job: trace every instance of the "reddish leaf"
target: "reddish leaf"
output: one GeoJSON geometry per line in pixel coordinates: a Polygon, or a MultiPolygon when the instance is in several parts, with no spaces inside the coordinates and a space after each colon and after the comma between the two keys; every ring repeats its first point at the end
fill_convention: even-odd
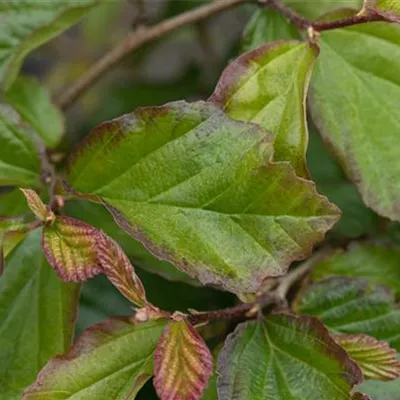
{"type": "Polygon", "coordinates": [[[130,261],[117,243],[101,231],[86,223],[69,217],[57,217],[54,223],[44,227],[43,231],[42,246],[47,259],[63,280],[68,281],[83,281],[103,272],[123,295],[140,307],[146,306],[152,308],[152,315],[155,317],[157,309],[147,302],[144,288],[140,280],[136,275],[130,261]]]}
{"type": "Polygon", "coordinates": [[[146,297],[145,291],[142,283],[135,273],[133,267],[121,247],[113,240],[103,234],[100,236],[96,246],[98,254],[98,259],[100,264],[108,278],[119,291],[127,298],[138,306],[144,306],[148,303],[146,297]]]}
{"type": "Polygon", "coordinates": [[[358,364],[361,369],[365,379],[371,379],[387,381],[388,380],[394,380],[400,376],[400,363],[397,357],[397,351],[389,346],[389,344],[383,341],[379,341],[371,336],[361,334],[355,335],[336,335],[334,338],[337,343],[344,348],[352,359],[358,364]]]}
{"type": "Polygon", "coordinates": [[[158,395],[161,400],[196,400],[200,398],[205,388],[212,373],[212,355],[203,340],[193,327],[193,326],[184,320],[170,322],[165,328],[156,348],[154,363],[154,386],[158,395]]]}
{"type": "Polygon", "coordinates": [[[45,226],[43,230],[42,245],[45,255],[48,261],[53,267],[61,278],[66,281],[84,281],[102,272],[101,266],[98,260],[97,253],[96,244],[100,236],[100,232],[90,225],[78,220],[67,217],[58,217],[52,225],[45,226]]]}

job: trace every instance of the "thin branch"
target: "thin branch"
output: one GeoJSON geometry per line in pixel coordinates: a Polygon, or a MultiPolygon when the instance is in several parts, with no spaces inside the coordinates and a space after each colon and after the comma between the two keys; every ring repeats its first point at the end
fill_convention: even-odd
{"type": "Polygon", "coordinates": [[[282,14],[293,24],[299,28],[304,30],[312,28],[315,31],[319,32],[361,24],[371,22],[383,21],[388,22],[394,22],[394,17],[386,13],[381,13],[369,7],[363,11],[353,16],[335,21],[317,22],[309,20],[303,17],[290,8],[286,6],[279,0],[259,0],[259,4],[266,6],[270,6],[282,14]]]}
{"type": "Polygon", "coordinates": [[[195,325],[216,320],[249,317],[256,316],[258,312],[264,308],[275,305],[279,308],[284,308],[287,306],[287,302],[286,298],[289,291],[292,286],[303,278],[309,272],[316,262],[323,258],[333,250],[330,248],[325,248],[315,254],[307,260],[284,276],[278,279],[278,286],[273,290],[264,294],[252,303],[242,303],[234,307],[207,312],[193,312],[186,317],[193,325],[195,325]]]}
{"type": "Polygon", "coordinates": [[[70,107],[82,94],[125,57],[143,45],[156,39],[180,27],[205,19],[223,11],[230,9],[238,5],[253,0],[217,0],[212,3],[178,15],[151,27],[138,27],[135,31],[130,33],[114,48],[107,53],[95,64],[77,81],[56,100],[59,107],[64,110],[70,107]]]}
{"type": "Polygon", "coordinates": [[[264,295],[254,303],[242,303],[236,306],[229,308],[222,309],[214,311],[204,312],[198,312],[189,314],[187,318],[193,325],[197,325],[202,323],[207,322],[218,320],[237,318],[244,317],[248,317],[256,315],[259,310],[264,308],[270,305],[278,304],[282,303],[281,299],[278,299],[275,292],[271,292],[264,295]]]}

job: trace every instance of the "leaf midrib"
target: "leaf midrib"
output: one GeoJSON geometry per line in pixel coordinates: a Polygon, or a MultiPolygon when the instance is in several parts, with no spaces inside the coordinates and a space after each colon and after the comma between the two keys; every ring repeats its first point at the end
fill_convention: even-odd
{"type": "Polygon", "coordinates": [[[301,220],[319,220],[322,218],[336,218],[335,214],[324,214],[304,216],[297,215],[281,214],[268,214],[244,213],[246,214],[238,213],[230,213],[226,212],[194,207],[160,203],[155,203],[143,201],[144,202],[131,200],[116,198],[102,197],[108,203],[113,204],[113,202],[126,202],[133,203],[141,205],[142,204],[149,205],[157,207],[164,207],[174,209],[178,209],[188,211],[196,211],[214,214],[225,215],[229,217],[240,217],[244,216],[266,218],[291,218],[301,220]]]}

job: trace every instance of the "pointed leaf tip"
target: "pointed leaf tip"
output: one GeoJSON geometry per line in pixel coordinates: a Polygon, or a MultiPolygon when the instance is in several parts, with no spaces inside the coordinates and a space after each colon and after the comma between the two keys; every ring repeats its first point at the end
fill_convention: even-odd
{"type": "Polygon", "coordinates": [[[166,327],[158,343],[154,358],[154,373],[155,375],[153,383],[157,393],[161,400],[177,399],[182,400],[197,400],[201,398],[204,389],[207,385],[212,372],[212,356],[207,346],[191,324],[184,320],[170,322],[166,327]]]}
{"type": "MultiPolygon", "coordinates": [[[[140,307],[150,307],[149,313],[154,318],[159,310],[147,301],[144,288],[128,258],[117,243],[98,229],[82,221],[73,218],[61,216],[56,218],[52,225],[46,225],[43,230],[42,245],[45,255],[48,261],[62,279],[66,281],[84,281],[100,273],[104,273],[115,287],[127,298],[140,307]]],[[[160,315],[165,316],[160,311],[160,315]]]]}
{"type": "Polygon", "coordinates": [[[128,299],[140,307],[147,305],[147,301],[144,287],[135,272],[133,267],[121,247],[112,239],[104,235],[99,236],[96,245],[99,263],[104,271],[108,278],[119,291],[128,299]]]}
{"type": "Polygon", "coordinates": [[[353,335],[335,335],[334,340],[346,350],[350,357],[358,364],[362,371],[364,378],[367,379],[381,380],[385,381],[397,379],[400,375],[400,363],[398,360],[397,351],[389,346],[389,344],[383,341],[379,341],[373,337],[362,334],[357,334],[353,335]]]}
{"type": "Polygon", "coordinates": [[[48,205],[44,204],[42,200],[34,190],[28,189],[21,189],[21,190],[26,198],[28,205],[31,210],[39,220],[48,223],[53,223],[55,219],[55,215],[48,205]]]}

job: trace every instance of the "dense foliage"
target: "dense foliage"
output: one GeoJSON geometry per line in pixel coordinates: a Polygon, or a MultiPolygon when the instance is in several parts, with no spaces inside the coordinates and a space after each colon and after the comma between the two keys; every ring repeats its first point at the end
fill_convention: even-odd
{"type": "Polygon", "coordinates": [[[160,399],[165,400],[398,400],[400,396],[400,235],[400,8],[398,0],[319,0],[263,0],[169,1],[164,22],[143,25],[144,2],[136,1],[135,28],[124,39],[54,99],[41,81],[24,73],[32,52],[81,20],[94,38],[102,36],[118,2],[95,0],[0,0],[0,399],[47,400],[75,399],[98,400],[160,399]],[[96,118],[101,123],[88,133],[92,120],[80,124],[85,136],[75,147],[72,132],[77,114],[64,112],[113,67],[134,50],[147,52],[152,42],[185,25],[195,24],[207,54],[212,36],[207,35],[204,22],[234,7],[243,8],[248,20],[239,45],[235,45],[221,72],[212,59],[210,72],[219,71],[218,83],[203,86],[202,95],[193,97],[193,77],[189,75],[174,84],[154,83],[151,90],[136,84],[137,97],[123,90],[120,103],[108,101],[116,92],[99,90],[96,95],[106,99],[96,118]]]}

